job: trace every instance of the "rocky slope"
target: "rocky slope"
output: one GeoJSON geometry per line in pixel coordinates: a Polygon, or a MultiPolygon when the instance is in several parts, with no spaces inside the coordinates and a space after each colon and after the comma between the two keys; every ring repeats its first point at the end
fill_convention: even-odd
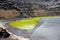
{"type": "MultiPolygon", "coordinates": [[[[58,1],[60,0],[56,1],[58,0],[52,0],[54,1],[48,0],[50,1],[46,0],[44,1],[45,0],[40,0],[36,1],[36,0],[35,1],[33,0],[32,2],[28,2],[27,0],[26,1],[20,0],[16,1],[18,0],[0,0],[0,10],[1,8],[0,12],[1,11],[0,15],[2,15],[0,17],[7,18],[16,18],[14,17],[23,18],[27,18],[31,17],[44,16],[60,16],[60,12],[57,11],[60,11],[60,6],[58,1]],[[39,3],[36,2],[40,1],[39,2],[39,3]],[[14,15],[13,16],[13,14],[14,14],[14,15]]],[[[31,1],[32,0],[30,0],[30,1],[31,1]]]]}

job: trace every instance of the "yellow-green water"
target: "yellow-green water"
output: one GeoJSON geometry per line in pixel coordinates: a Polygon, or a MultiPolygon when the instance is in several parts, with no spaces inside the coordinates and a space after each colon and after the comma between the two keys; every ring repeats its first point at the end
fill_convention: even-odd
{"type": "Polygon", "coordinates": [[[15,28],[27,30],[33,29],[38,23],[37,21],[41,18],[54,18],[54,16],[50,16],[46,17],[40,17],[30,18],[19,20],[9,22],[8,25],[15,28]]]}
{"type": "Polygon", "coordinates": [[[10,25],[10,26],[15,28],[28,30],[33,29],[38,23],[39,22],[35,22],[41,18],[37,17],[35,18],[28,19],[20,20],[12,21],[7,24],[10,25]]]}

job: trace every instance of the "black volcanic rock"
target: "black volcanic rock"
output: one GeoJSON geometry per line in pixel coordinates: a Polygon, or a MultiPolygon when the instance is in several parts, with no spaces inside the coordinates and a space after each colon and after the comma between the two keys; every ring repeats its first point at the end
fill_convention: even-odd
{"type": "Polygon", "coordinates": [[[10,9],[14,9],[17,8],[12,5],[15,5],[15,2],[4,0],[2,1],[0,0],[0,8],[7,9],[5,10],[10,9]]]}

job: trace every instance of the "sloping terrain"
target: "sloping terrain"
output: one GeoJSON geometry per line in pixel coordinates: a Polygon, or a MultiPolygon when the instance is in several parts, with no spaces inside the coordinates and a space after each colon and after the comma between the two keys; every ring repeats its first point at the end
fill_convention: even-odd
{"type": "MultiPolygon", "coordinates": [[[[17,17],[17,18],[30,18],[30,17],[38,17],[39,16],[41,17],[41,16],[60,16],[60,12],[59,11],[60,11],[60,5],[59,4],[60,4],[59,0],[57,1],[55,0],[52,1],[51,0],[48,1],[48,0],[46,0],[44,1],[44,0],[40,0],[40,1],[38,0],[38,1],[34,0],[32,2],[29,2],[26,0],[27,1],[19,0],[17,1],[17,0],[0,0],[0,9],[4,10],[2,11],[2,14],[0,14],[1,16],[0,17],[3,17],[3,18],[14,18],[17,17]],[[40,3],[35,3],[39,1],[40,3]],[[52,3],[51,5],[50,3],[52,3]],[[4,12],[6,12],[5,14],[4,12]],[[14,13],[14,15],[12,13],[14,13]],[[2,16],[3,14],[4,16],[2,16]],[[8,15],[9,17],[7,17],[8,15]],[[49,2],[51,2],[49,3],[49,2]],[[16,14],[18,14],[16,15],[16,14]],[[21,14],[19,15],[19,14],[21,14]],[[12,15],[10,16],[10,15],[12,15]],[[42,2],[42,3],[41,3],[42,2]],[[6,11],[5,11],[6,10],[6,11]],[[14,11],[13,10],[14,10],[14,11]],[[13,11],[13,12],[12,12],[13,11]],[[9,13],[8,13],[9,12],[9,13]],[[4,14],[3,13],[4,13],[4,14]],[[15,15],[15,16],[14,15],[15,15]]],[[[1,11],[1,10],[0,10],[1,11]]]]}
{"type": "Polygon", "coordinates": [[[0,17],[5,18],[12,18],[16,17],[20,15],[18,11],[13,9],[12,10],[8,10],[0,9],[0,17]]]}

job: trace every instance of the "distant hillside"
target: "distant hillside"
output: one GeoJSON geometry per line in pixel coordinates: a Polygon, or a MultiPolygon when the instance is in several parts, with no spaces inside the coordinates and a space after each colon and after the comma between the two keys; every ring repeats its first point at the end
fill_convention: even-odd
{"type": "MultiPolygon", "coordinates": [[[[0,15],[4,15],[4,16],[0,16],[0,17],[4,17],[4,18],[15,18],[16,16],[17,18],[30,18],[30,17],[37,17],[37,16],[60,16],[60,3],[59,2],[56,2],[56,0],[52,0],[52,1],[51,0],[50,1],[47,1],[47,0],[44,1],[42,0],[42,1],[40,1],[40,3],[36,3],[37,1],[35,3],[34,0],[33,0],[33,2],[28,2],[27,0],[26,1],[23,1],[23,0],[18,0],[18,1],[17,0],[10,0],[10,1],[4,0],[2,1],[0,0],[0,9],[2,9],[2,14],[0,13],[0,15]],[[52,2],[52,3],[54,3],[54,4],[50,4],[52,2]],[[15,14],[15,12],[17,13],[15,14]],[[14,14],[14,15],[11,14],[14,14]],[[12,11],[14,11],[12,12],[12,11]],[[16,14],[18,14],[16,15],[16,14]],[[51,2],[50,2],[51,1],[51,2]],[[50,3],[49,2],[50,2],[50,3]],[[5,13],[4,12],[5,12],[5,13]],[[7,15],[7,16],[6,15],[7,15]],[[11,16],[10,16],[11,15],[11,16]],[[15,16],[14,16],[15,15],[15,16]]],[[[1,13],[1,10],[0,10],[1,13]]]]}

